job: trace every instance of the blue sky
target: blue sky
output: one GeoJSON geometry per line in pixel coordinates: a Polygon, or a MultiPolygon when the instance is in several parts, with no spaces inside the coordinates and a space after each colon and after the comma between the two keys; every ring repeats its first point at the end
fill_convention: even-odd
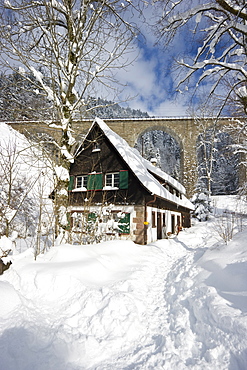
{"type": "Polygon", "coordinates": [[[121,82],[127,84],[122,94],[124,99],[124,95],[134,97],[126,103],[132,108],[147,111],[150,115],[161,116],[177,116],[186,115],[187,104],[186,97],[175,93],[175,80],[176,76],[171,69],[171,61],[173,56],[171,50],[175,51],[179,45],[176,45],[174,49],[166,50],[160,45],[156,45],[156,37],[150,32],[150,28],[143,23],[142,30],[145,37],[139,37],[136,41],[133,56],[137,58],[127,69],[118,71],[118,77],[121,82]]]}
{"type": "MultiPolygon", "coordinates": [[[[150,32],[150,28],[143,21],[142,26],[142,31],[145,37],[137,39],[133,53],[136,59],[126,70],[120,70],[117,75],[121,83],[127,84],[122,95],[124,101],[124,94],[134,97],[126,104],[132,108],[146,111],[152,116],[158,116],[162,117],[171,116],[177,117],[191,115],[191,97],[193,93],[191,89],[182,93],[177,92],[176,89],[179,78],[178,71],[172,68],[172,61],[185,53],[189,54],[196,49],[196,45],[191,39],[191,34],[188,38],[188,33],[184,32],[175,38],[173,44],[166,48],[161,44],[156,45],[156,37],[150,32]]],[[[193,80],[191,84],[193,87],[193,80]]]]}

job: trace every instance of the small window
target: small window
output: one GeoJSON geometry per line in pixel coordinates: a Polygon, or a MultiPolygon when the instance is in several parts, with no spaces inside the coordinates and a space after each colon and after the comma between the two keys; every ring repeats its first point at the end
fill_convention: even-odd
{"type": "Polygon", "coordinates": [[[102,151],[101,150],[98,144],[95,142],[93,145],[92,153],[98,152],[102,151]]]}
{"type": "Polygon", "coordinates": [[[123,234],[129,234],[130,232],[130,213],[125,213],[123,214],[122,214],[118,221],[118,224],[119,232],[123,234]]]}
{"type": "Polygon", "coordinates": [[[82,176],[77,176],[76,179],[76,188],[83,188],[81,187],[87,188],[88,176],[86,175],[82,176]]]}
{"type": "Polygon", "coordinates": [[[119,180],[120,182],[119,172],[115,173],[106,174],[105,179],[105,186],[113,187],[117,188],[115,187],[119,188],[119,180]]]}

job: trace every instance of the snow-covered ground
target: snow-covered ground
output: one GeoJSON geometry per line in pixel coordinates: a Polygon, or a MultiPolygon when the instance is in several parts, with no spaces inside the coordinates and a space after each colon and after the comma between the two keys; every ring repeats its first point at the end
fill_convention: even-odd
{"type": "MultiPolygon", "coordinates": [[[[67,245],[53,247],[34,261],[33,250],[28,248],[25,252],[14,254],[12,267],[0,277],[1,302],[0,307],[0,370],[36,370],[129,369],[199,369],[216,369],[247,370],[247,232],[242,218],[236,224],[240,230],[227,245],[219,235],[225,220],[212,218],[209,222],[195,224],[192,228],[183,231],[175,238],[156,242],[146,246],[137,245],[129,241],[111,241],[96,245],[77,246],[67,245]]],[[[246,212],[246,203],[237,209],[236,197],[217,197],[214,204],[223,211],[228,204],[229,210],[246,212]]],[[[4,237],[0,242],[4,244],[8,241],[4,237]]]]}

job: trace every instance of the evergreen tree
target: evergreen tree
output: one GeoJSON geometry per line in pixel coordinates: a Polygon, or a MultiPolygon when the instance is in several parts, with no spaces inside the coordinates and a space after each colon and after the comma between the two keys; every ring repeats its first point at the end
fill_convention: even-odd
{"type": "Polygon", "coordinates": [[[196,191],[191,200],[192,202],[195,206],[195,208],[193,216],[199,220],[200,222],[203,221],[207,221],[211,212],[212,212],[211,202],[209,193],[206,188],[204,183],[203,182],[199,180],[196,189],[196,191]]]}

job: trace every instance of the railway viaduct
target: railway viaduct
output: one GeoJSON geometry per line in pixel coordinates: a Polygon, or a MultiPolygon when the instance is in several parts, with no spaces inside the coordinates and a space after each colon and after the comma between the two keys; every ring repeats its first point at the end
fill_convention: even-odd
{"type": "MultiPolygon", "coordinates": [[[[119,135],[127,141],[130,146],[134,146],[137,140],[138,136],[146,132],[154,130],[162,130],[175,138],[179,145],[181,150],[181,170],[182,176],[181,181],[185,187],[189,197],[192,193],[197,181],[197,160],[196,145],[199,134],[203,132],[203,129],[211,127],[215,125],[215,120],[213,117],[198,121],[193,118],[174,118],[137,118],[115,119],[104,119],[108,126],[119,135]]],[[[31,121],[20,121],[8,123],[14,128],[25,135],[32,134],[41,134],[45,133],[59,141],[61,131],[43,122],[31,121]]],[[[74,136],[78,139],[88,131],[93,121],[92,119],[85,119],[80,121],[76,121],[73,126],[74,136]]],[[[222,130],[231,124],[233,124],[233,120],[229,118],[219,118],[216,123],[222,130]]],[[[246,172],[244,168],[240,168],[239,173],[239,181],[241,185],[246,178],[246,172]]]]}

